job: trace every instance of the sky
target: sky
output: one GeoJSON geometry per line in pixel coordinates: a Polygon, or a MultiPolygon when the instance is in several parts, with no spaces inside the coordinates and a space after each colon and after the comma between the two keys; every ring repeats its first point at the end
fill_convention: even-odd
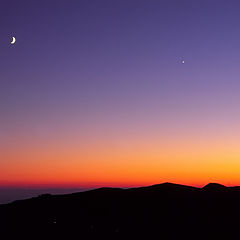
{"type": "Polygon", "coordinates": [[[240,185],[240,124],[240,66],[240,28],[239,1],[229,0],[90,0],[55,0],[13,1],[2,0],[0,11],[0,187],[29,187],[33,188],[62,187],[76,188],[106,186],[125,187],[147,185],[164,182],[171,182],[196,186],[201,186],[211,182],[218,182],[227,185],[240,185]],[[17,39],[15,44],[10,44],[13,36],[17,39]]]}

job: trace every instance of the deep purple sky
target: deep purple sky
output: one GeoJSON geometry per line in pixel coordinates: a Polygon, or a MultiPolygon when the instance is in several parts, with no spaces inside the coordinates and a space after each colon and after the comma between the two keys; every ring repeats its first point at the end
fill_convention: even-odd
{"type": "Polygon", "coordinates": [[[142,100],[154,96],[168,100],[185,97],[192,95],[197,98],[196,94],[202,98],[216,95],[218,91],[233,91],[238,83],[239,45],[240,35],[239,24],[240,18],[239,13],[240,3],[236,1],[138,1],[51,1],[5,1],[1,1],[1,40],[0,44],[1,58],[1,101],[3,108],[19,110],[21,103],[28,110],[44,106],[44,104],[57,105],[65,109],[66,98],[68,105],[94,105],[104,103],[110,99],[117,104],[124,104],[128,101],[142,100]],[[13,46],[8,44],[12,35],[17,37],[17,44],[13,46]],[[186,63],[183,67],[180,63],[182,58],[186,63]]]}
{"type": "MultiPolygon", "coordinates": [[[[0,158],[0,183],[11,182],[6,176],[1,179],[1,170],[11,172],[11,166],[15,166],[17,160],[8,153],[21,147],[22,151],[29,148],[29,141],[41,146],[46,140],[53,144],[65,136],[65,141],[60,141],[63,146],[79,143],[87,138],[95,144],[102,138],[107,138],[106,142],[112,142],[116,139],[124,141],[131,138],[131,142],[144,136],[152,137],[156,143],[161,138],[190,140],[197,141],[200,136],[202,141],[211,142],[212,138],[219,136],[227,140],[226,144],[238,144],[240,112],[240,5],[240,1],[224,0],[90,0],[82,1],[63,0],[30,0],[1,0],[0,10],[0,150],[7,152],[0,158]],[[10,45],[12,35],[16,37],[16,44],[10,45]]],[[[21,159],[23,166],[28,167],[28,160],[21,159]]],[[[20,177],[29,173],[25,172],[14,180],[22,182],[20,177]]]]}
{"type": "Polygon", "coordinates": [[[25,113],[30,117],[36,114],[40,117],[53,109],[58,114],[78,108],[85,112],[87,107],[93,110],[103,107],[127,109],[140,108],[145,104],[154,108],[156,103],[163,104],[163,109],[171,107],[178,108],[178,104],[194,109],[199,104],[209,102],[204,107],[210,104],[221,104],[231,96],[237,97],[239,88],[239,64],[240,56],[239,52],[240,32],[239,28],[240,18],[239,13],[240,5],[238,1],[200,1],[193,0],[159,1],[126,1],[122,0],[110,1],[34,1],[1,1],[0,17],[1,35],[0,43],[1,59],[1,112],[5,115],[4,120],[8,121],[25,113]],[[16,36],[18,42],[13,46],[8,44],[12,36],[16,36]],[[186,65],[180,64],[184,58],[186,65]]]}

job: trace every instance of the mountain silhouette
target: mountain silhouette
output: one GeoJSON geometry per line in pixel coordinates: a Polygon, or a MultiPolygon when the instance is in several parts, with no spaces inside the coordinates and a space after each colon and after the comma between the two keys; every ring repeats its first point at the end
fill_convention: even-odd
{"type": "Polygon", "coordinates": [[[188,186],[170,183],[164,183],[145,187],[124,189],[118,188],[101,188],[83,192],[61,195],[44,194],[36,197],[7,204],[0,205],[0,239],[104,239],[197,239],[237,239],[239,234],[238,227],[238,222],[240,211],[240,187],[228,187],[215,183],[211,183],[202,188],[188,186]]]}
{"type": "Polygon", "coordinates": [[[225,186],[217,183],[210,183],[203,187],[204,190],[213,191],[221,191],[229,189],[225,186]]]}

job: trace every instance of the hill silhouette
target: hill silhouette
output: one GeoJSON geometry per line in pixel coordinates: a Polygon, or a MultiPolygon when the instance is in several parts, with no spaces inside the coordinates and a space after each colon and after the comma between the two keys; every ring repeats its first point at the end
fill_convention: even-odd
{"type": "Polygon", "coordinates": [[[211,183],[202,188],[199,188],[176,184],[168,183],[164,183],[151,186],[127,189],[115,188],[101,188],[84,192],[61,195],[44,194],[34,198],[13,202],[9,204],[0,205],[0,235],[1,239],[115,239],[217,239],[221,238],[232,239],[238,238],[238,220],[240,212],[240,187],[226,187],[219,184],[211,183]]]}
{"type": "Polygon", "coordinates": [[[225,186],[217,183],[210,183],[203,187],[204,190],[213,191],[221,191],[229,189],[225,186]]]}

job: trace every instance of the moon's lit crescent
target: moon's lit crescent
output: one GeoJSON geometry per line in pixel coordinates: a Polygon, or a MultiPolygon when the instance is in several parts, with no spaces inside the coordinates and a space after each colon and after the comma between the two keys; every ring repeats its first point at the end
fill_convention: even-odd
{"type": "Polygon", "coordinates": [[[12,41],[11,44],[14,44],[16,42],[16,38],[14,37],[12,37],[12,41]]]}

